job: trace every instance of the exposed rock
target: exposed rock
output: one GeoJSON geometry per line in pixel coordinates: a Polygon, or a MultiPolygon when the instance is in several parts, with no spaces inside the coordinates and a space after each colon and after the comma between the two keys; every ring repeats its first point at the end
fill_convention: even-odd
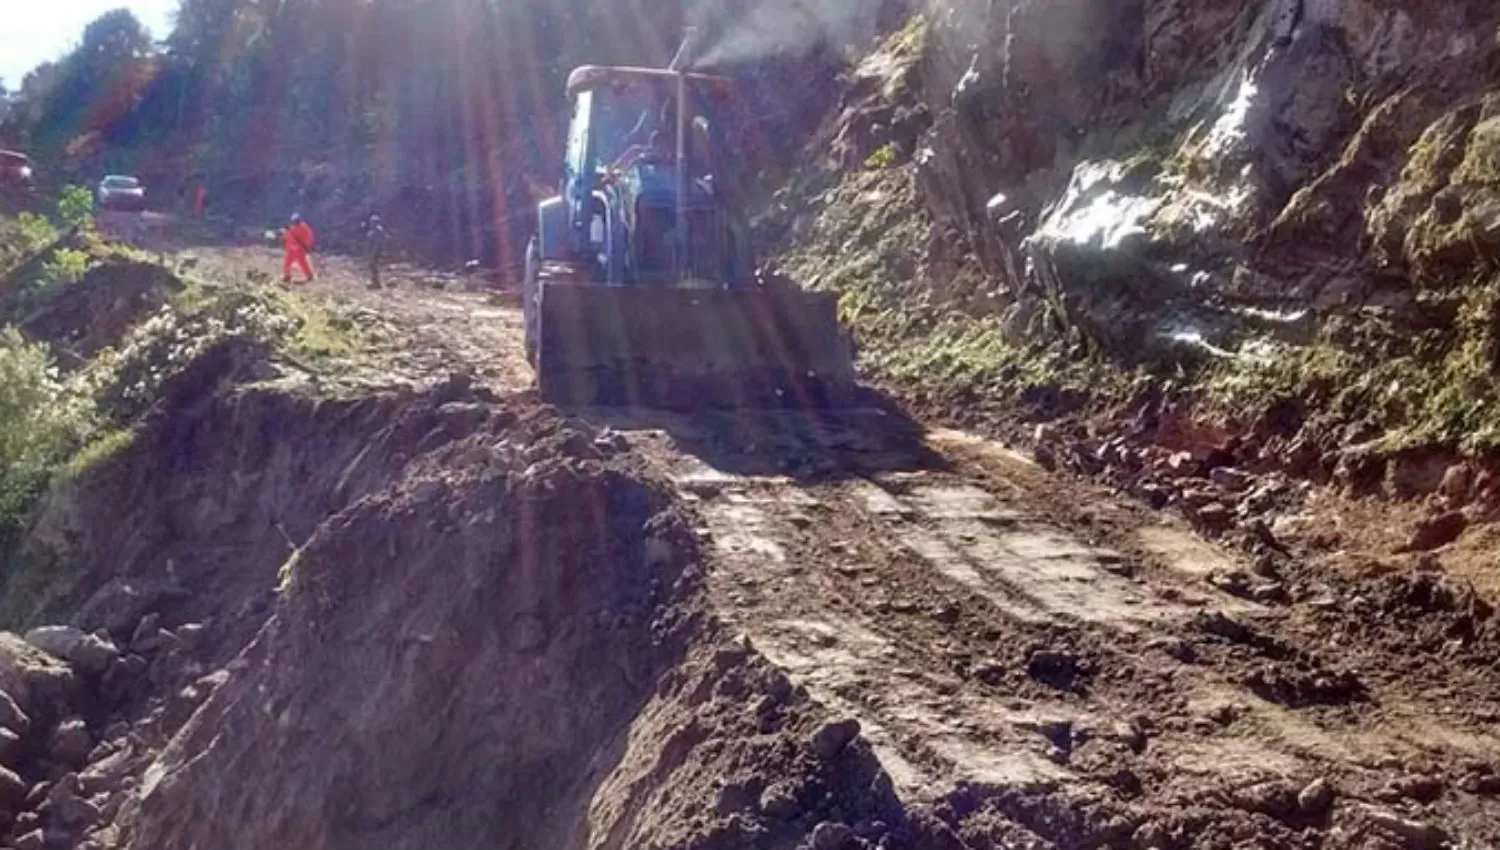
{"type": "Polygon", "coordinates": [[[1439,850],[1447,844],[1449,837],[1444,831],[1428,823],[1407,818],[1387,809],[1366,806],[1363,810],[1363,815],[1372,826],[1402,841],[1408,850],[1439,850]]]}
{"type": "Polygon", "coordinates": [[[41,782],[31,788],[25,795],[25,807],[29,809],[35,809],[48,799],[53,783],[51,782],[41,782]]]}
{"type": "Polygon", "coordinates": [[[1195,616],[1194,625],[1202,631],[1222,637],[1237,643],[1242,643],[1247,641],[1255,634],[1250,627],[1221,611],[1211,611],[1201,612],[1195,616]]]}
{"type": "Polygon", "coordinates": [[[1323,813],[1332,805],[1335,795],[1333,788],[1325,779],[1319,778],[1306,785],[1298,794],[1297,803],[1300,810],[1310,815],[1317,815],[1323,813]]]}
{"type": "Polygon", "coordinates": [[[1263,813],[1274,818],[1283,819],[1294,813],[1298,809],[1299,801],[1297,793],[1283,782],[1277,781],[1270,781],[1257,783],[1235,790],[1233,797],[1237,806],[1246,810],[1263,813]]]}
{"type": "Polygon", "coordinates": [[[15,732],[8,728],[0,727],[0,765],[13,768],[17,766],[18,760],[24,749],[22,738],[15,732]]]}
{"type": "Polygon", "coordinates": [[[11,697],[8,692],[0,691],[0,726],[22,735],[28,731],[31,724],[29,718],[11,697]]]}
{"type": "Polygon", "coordinates": [[[813,850],[843,850],[854,838],[853,830],[845,824],[828,821],[816,825],[811,834],[813,850]]]}
{"type": "Polygon", "coordinates": [[[1230,467],[1217,467],[1210,472],[1210,480],[1218,486],[1232,492],[1238,492],[1248,489],[1254,480],[1252,476],[1241,470],[1230,467]]]}
{"type": "Polygon", "coordinates": [[[26,642],[59,659],[69,659],[73,651],[87,635],[80,629],[70,626],[46,626],[29,630],[25,636],[26,642]]]}
{"type": "Polygon", "coordinates": [[[781,820],[791,819],[802,811],[794,785],[788,781],[782,780],[767,786],[761,795],[760,808],[769,817],[781,820]]]}
{"type": "Polygon", "coordinates": [[[139,646],[144,642],[156,638],[160,631],[161,616],[154,612],[146,615],[141,619],[132,632],[129,641],[130,651],[142,654],[146,654],[139,646]]]}
{"type": "Polygon", "coordinates": [[[12,834],[24,835],[41,826],[41,817],[36,811],[25,811],[17,816],[12,829],[12,834]]]}
{"type": "Polygon", "coordinates": [[[851,718],[823,724],[813,735],[812,744],[815,752],[824,759],[833,759],[850,743],[858,737],[861,727],[857,720],[851,718]]]}
{"type": "Polygon", "coordinates": [[[1398,552],[1421,552],[1430,551],[1446,545],[1458,539],[1468,526],[1468,518],[1461,511],[1451,511],[1424,520],[1417,525],[1407,543],[1398,549],[1398,552]]]}
{"type": "Polygon", "coordinates": [[[1472,470],[1467,464],[1460,463],[1450,466],[1444,473],[1437,491],[1447,500],[1448,507],[1459,508],[1467,504],[1472,497],[1474,476],[1472,470]]]}
{"type": "Polygon", "coordinates": [[[111,580],[94,593],[81,607],[74,621],[79,627],[91,632],[101,628],[121,639],[130,637],[142,617],[167,605],[180,601],[188,596],[186,591],[172,582],[117,578],[111,580]]]}
{"type": "Polygon", "coordinates": [[[83,765],[95,745],[83,720],[76,718],[71,718],[59,724],[51,739],[50,750],[54,759],[63,764],[76,767],[83,765]]]}
{"type": "Polygon", "coordinates": [[[15,850],[43,850],[46,843],[42,829],[35,829],[21,836],[15,840],[14,845],[15,850]]]}
{"type": "Polygon", "coordinates": [[[76,829],[94,825],[99,822],[101,815],[99,807],[92,802],[81,797],[75,795],[65,797],[54,802],[54,811],[57,817],[64,826],[76,829]]]}
{"type": "Polygon", "coordinates": [[[113,643],[93,635],[83,635],[66,657],[78,671],[90,676],[103,675],[120,656],[120,651],[113,643]]]}
{"type": "Polygon", "coordinates": [[[717,793],[714,803],[714,812],[723,815],[729,815],[737,812],[753,810],[758,803],[758,794],[752,789],[741,783],[730,782],[721,787],[717,793]]]}
{"type": "Polygon", "coordinates": [[[138,630],[137,637],[133,638],[130,648],[131,652],[143,655],[167,653],[180,649],[181,642],[173,632],[159,627],[150,632],[143,634],[138,630]]]}
{"type": "Polygon", "coordinates": [[[30,645],[16,635],[0,631],[0,690],[10,695],[28,718],[60,716],[71,702],[77,689],[77,681],[71,668],[63,661],[30,645]]]}
{"type": "Polygon", "coordinates": [[[18,810],[22,803],[28,799],[28,788],[22,779],[14,772],[7,768],[0,768],[0,809],[13,812],[18,810]]]}

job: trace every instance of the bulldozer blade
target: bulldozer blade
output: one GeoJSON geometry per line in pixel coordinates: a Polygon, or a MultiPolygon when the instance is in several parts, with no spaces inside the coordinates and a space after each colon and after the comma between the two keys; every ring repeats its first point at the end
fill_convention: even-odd
{"type": "Polygon", "coordinates": [[[840,407],[852,401],[855,389],[852,349],[837,320],[835,299],[831,295],[790,289],[727,290],[557,283],[541,286],[538,373],[542,397],[556,403],[684,409],[708,407],[840,407]]]}

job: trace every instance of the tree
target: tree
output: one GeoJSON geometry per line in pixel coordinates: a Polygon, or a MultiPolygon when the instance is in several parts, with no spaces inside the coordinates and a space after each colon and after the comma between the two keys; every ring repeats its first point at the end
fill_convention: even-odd
{"type": "Polygon", "coordinates": [[[86,26],[80,44],[73,57],[92,71],[97,71],[148,55],[152,46],[151,39],[145,28],[132,12],[123,7],[105,13],[86,26]]]}

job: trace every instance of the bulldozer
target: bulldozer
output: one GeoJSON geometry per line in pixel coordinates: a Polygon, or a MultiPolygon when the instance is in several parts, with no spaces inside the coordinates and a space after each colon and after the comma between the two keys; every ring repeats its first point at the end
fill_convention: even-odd
{"type": "Polygon", "coordinates": [[[670,408],[735,407],[835,407],[847,405],[855,390],[852,341],[839,322],[832,294],[804,291],[782,278],[758,274],[734,157],[720,117],[733,103],[737,91],[732,79],[682,69],[686,46],[668,68],[583,66],[573,71],[566,84],[571,111],[560,193],[538,204],[536,231],[527,248],[523,294],[526,350],[544,399],[560,404],[670,408]]]}

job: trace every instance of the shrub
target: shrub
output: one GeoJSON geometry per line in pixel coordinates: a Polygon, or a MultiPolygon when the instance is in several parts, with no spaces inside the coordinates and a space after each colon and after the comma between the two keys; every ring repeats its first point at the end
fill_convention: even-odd
{"type": "Polygon", "coordinates": [[[79,282],[87,272],[90,265],[90,256],[86,251],[67,248],[58,248],[53,254],[51,259],[44,263],[42,271],[45,285],[49,290],[79,282]]]}
{"type": "Polygon", "coordinates": [[[869,155],[865,162],[865,169],[870,170],[885,170],[896,166],[898,159],[898,152],[894,143],[888,142],[869,155]]]}
{"type": "Polygon", "coordinates": [[[93,219],[94,200],[91,192],[86,187],[70,184],[62,189],[58,203],[58,216],[66,227],[88,228],[92,225],[93,219]]]}
{"type": "Polygon", "coordinates": [[[80,376],[80,385],[96,402],[105,417],[121,424],[130,424],[155,402],[164,383],[187,367],[198,355],[232,336],[269,344],[279,343],[295,331],[295,321],[277,313],[255,297],[247,294],[215,302],[200,312],[185,314],[169,306],[130,330],[117,348],[101,351],[80,376]]]}
{"type": "Polygon", "coordinates": [[[93,419],[91,402],[62,383],[45,346],[27,343],[14,328],[0,332],[0,533],[16,530],[47,483],[52,473],[91,432],[93,419]]]}
{"type": "Polygon", "coordinates": [[[0,218],[0,274],[7,272],[13,267],[23,262],[37,251],[51,243],[57,238],[57,231],[45,217],[29,212],[24,212],[12,220],[0,218]]]}
{"type": "Polygon", "coordinates": [[[40,214],[29,212],[21,212],[15,220],[15,229],[25,244],[25,248],[27,252],[38,250],[56,240],[58,233],[56,229],[48,219],[40,214]]]}

